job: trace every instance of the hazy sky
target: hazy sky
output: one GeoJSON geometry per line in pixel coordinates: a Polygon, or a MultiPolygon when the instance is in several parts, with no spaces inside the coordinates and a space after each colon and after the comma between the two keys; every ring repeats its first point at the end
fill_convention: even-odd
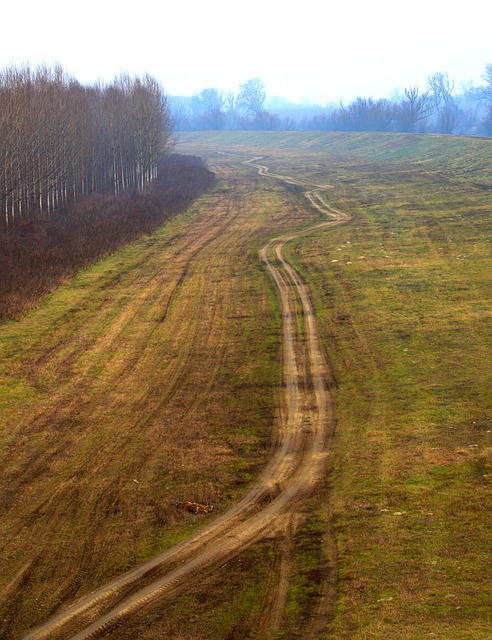
{"type": "Polygon", "coordinates": [[[358,96],[380,98],[414,84],[424,88],[427,76],[438,71],[446,71],[458,86],[469,81],[479,85],[487,63],[492,63],[492,2],[485,0],[468,0],[464,3],[451,3],[447,0],[416,0],[404,3],[387,0],[325,1],[248,0],[242,3],[225,0],[149,0],[145,2],[117,0],[85,0],[77,4],[66,0],[23,0],[8,2],[1,10],[0,67],[23,63],[56,62],[82,82],[108,81],[123,71],[138,75],[149,73],[158,79],[169,95],[190,95],[208,87],[237,91],[239,84],[259,75],[265,83],[268,97],[282,96],[295,101],[308,100],[322,104],[332,101],[349,101],[358,96]]]}

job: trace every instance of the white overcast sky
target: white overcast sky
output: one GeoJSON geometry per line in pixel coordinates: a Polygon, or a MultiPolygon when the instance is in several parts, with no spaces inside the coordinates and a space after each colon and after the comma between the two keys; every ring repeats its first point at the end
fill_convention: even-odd
{"type": "Polygon", "coordinates": [[[170,95],[191,95],[207,87],[236,91],[241,83],[257,75],[265,82],[268,97],[281,96],[294,101],[306,100],[324,105],[328,102],[349,101],[359,96],[378,98],[388,97],[410,85],[425,87],[427,77],[437,71],[447,72],[457,87],[466,82],[481,84],[486,63],[492,63],[492,1],[484,0],[451,3],[447,0],[414,0],[410,2],[383,0],[302,0],[248,0],[241,2],[226,0],[132,0],[86,0],[74,3],[66,0],[9,0],[1,10],[0,69],[15,64],[60,63],[64,69],[82,82],[108,81],[121,72],[139,75],[150,72],[170,95]]]}

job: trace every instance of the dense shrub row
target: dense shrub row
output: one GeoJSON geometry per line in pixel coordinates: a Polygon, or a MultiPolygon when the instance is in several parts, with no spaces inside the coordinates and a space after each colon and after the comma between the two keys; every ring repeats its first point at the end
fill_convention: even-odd
{"type": "Polygon", "coordinates": [[[35,305],[44,294],[82,267],[151,231],[167,219],[186,209],[192,200],[212,186],[215,178],[200,158],[168,154],[159,159],[158,177],[152,185],[143,191],[134,190],[118,195],[113,193],[95,194],[77,202],[68,204],[61,208],[48,219],[24,220],[0,233],[0,318],[10,318],[35,305]]]}

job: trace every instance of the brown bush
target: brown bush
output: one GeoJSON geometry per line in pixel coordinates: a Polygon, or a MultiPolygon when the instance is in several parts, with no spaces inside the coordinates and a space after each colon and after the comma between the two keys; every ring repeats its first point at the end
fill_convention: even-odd
{"type": "Polygon", "coordinates": [[[212,186],[215,180],[214,174],[208,170],[200,158],[170,154],[160,159],[159,176],[154,184],[142,192],[130,192],[117,196],[110,194],[96,194],[60,210],[48,220],[39,219],[22,222],[0,235],[0,319],[13,318],[39,303],[40,298],[67,278],[73,276],[79,269],[154,230],[166,220],[187,209],[193,200],[212,186]]]}

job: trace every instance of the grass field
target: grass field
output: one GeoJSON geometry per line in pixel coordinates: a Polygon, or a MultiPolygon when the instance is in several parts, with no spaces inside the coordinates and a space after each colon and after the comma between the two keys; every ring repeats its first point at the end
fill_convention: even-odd
{"type": "Polygon", "coordinates": [[[490,219],[492,208],[490,141],[438,140],[433,153],[433,138],[416,155],[403,144],[403,166],[395,152],[388,163],[378,144],[351,166],[337,166],[345,184],[336,182],[328,197],[353,215],[352,224],[311,238],[291,249],[312,286],[325,330],[325,340],[339,379],[337,457],[334,488],[340,574],[339,608],[333,637],[354,638],[409,637],[490,638],[492,619],[491,581],[488,566],[491,540],[487,522],[491,514],[491,360],[490,294],[491,290],[490,219]]]}
{"type": "MultiPolygon", "coordinates": [[[[176,511],[175,503],[185,500],[213,503],[219,515],[245,488],[269,456],[271,427],[279,368],[279,322],[273,288],[260,269],[256,246],[271,226],[270,213],[278,201],[277,189],[261,183],[254,176],[247,193],[257,199],[257,214],[250,217],[251,199],[246,204],[244,186],[223,183],[213,195],[200,198],[188,212],[165,225],[162,230],[83,271],[36,310],[0,328],[1,362],[0,390],[2,477],[1,508],[1,637],[13,637],[49,616],[57,608],[169,545],[205,521],[176,511]]],[[[289,227],[291,212],[277,215],[279,230],[289,227]]]]}
{"type": "Polygon", "coordinates": [[[292,242],[288,253],[311,286],[326,347],[338,378],[337,431],[332,482],[339,561],[339,588],[337,610],[329,638],[492,638],[492,582],[489,569],[491,537],[489,528],[492,504],[491,285],[492,142],[488,140],[438,137],[360,134],[268,134],[260,138],[250,134],[200,138],[201,145],[264,156],[262,161],[274,170],[310,184],[325,185],[324,195],[332,205],[351,214],[352,222],[292,242]]]}
{"type": "Polygon", "coordinates": [[[280,377],[280,322],[275,289],[258,262],[258,249],[268,238],[319,221],[298,187],[258,175],[240,160],[259,155],[272,172],[290,176],[307,188],[318,187],[331,205],[352,215],[351,222],[292,241],[286,251],[309,285],[324,343],[337,379],[337,425],[331,473],[306,505],[305,518],[290,546],[286,540],[263,540],[163,610],[153,610],[111,638],[264,638],[272,588],[286,574],[284,613],[272,638],[303,638],[303,622],[320,597],[325,536],[331,526],[336,535],[338,587],[334,613],[321,637],[334,640],[492,638],[492,580],[489,569],[492,462],[490,288],[490,217],[492,210],[492,144],[491,140],[391,134],[290,133],[185,134],[177,150],[204,156],[219,178],[218,187],[160,230],[81,273],[23,319],[1,326],[0,444],[2,475],[0,534],[0,636],[13,639],[81,595],[174,542],[205,522],[175,511],[177,500],[213,501],[219,515],[239,497],[268,459],[280,377]]]}

